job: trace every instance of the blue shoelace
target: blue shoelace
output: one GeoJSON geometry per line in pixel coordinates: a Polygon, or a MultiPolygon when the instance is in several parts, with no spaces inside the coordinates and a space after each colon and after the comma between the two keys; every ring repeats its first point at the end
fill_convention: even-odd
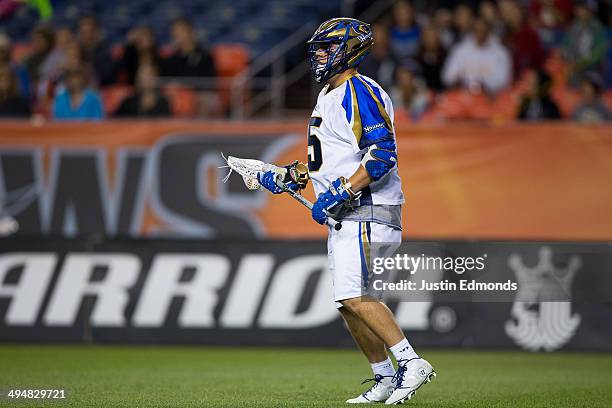
{"type": "Polygon", "coordinates": [[[377,384],[380,383],[384,377],[385,376],[383,376],[379,374],[375,374],[374,378],[367,379],[363,380],[361,384],[366,384],[366,383],[374,381],[376,385],[377,384]]]}
{"type": "Polygon", "coordinates": [[[405,373],[407,369],[406,367],[408,360],[398,360],[398,368],[392,379],[392,383],[395,383],[395,388],[400,388],[402,384],[403,380],[404,373],[405,373]]]}

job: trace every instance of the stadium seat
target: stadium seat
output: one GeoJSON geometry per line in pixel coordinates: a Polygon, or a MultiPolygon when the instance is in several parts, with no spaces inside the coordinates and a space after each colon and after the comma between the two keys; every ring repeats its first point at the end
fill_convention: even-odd
{"type": "Polygon", "coordinates": [[[439,95],[436,99],[436,103],[433,109],[433,113],[427,116],[440,119],[453,120],[466,120],[470,119],[481,120],[485,120],[491,118],[494,108],[494,103],[492,99],[484,94],[477,94],[464,90],[447,91],[439,95]]]}
{"type": "Polygon", "coordinates": [[[113,85],[102,88],[101,92],[102,98],[103,103],[106,116],[110,116],[116,111],[123,99],[130,95],[133,91],[133,88],[131,86],[121,85],[113,85]]]}
{"type": "Polygon", "coordinates": [[[523,93],[521,89],[517,87],[513,87],[500,93],[493,102],[492,110],[493,120],[496,121],[507,121],[514,120],[517,116],[519,104],[523,93]]]}
{"type": "Polygon", "coordinates": [[[217,73],[221,80],[218,85],[218,97],[220,106],[219,108],[221,112],[226,112],[230,104],[231,92],[229,80],[243,71],[247,68],[249,61],[249,51],[244,45],[238,44],[220,44],[211,49],[214,60],[217,73]]]}
{"type": "Polygon", "coordinates": [[[551,95],[558,105],[560,110],[563,117],[570,117],[575,108],[578,104],[580,100],[580,95],[579,91],[570,88],[565,86],[554,86],[551,92],[551,95]]]}
{"type": "Polygon", "coordinates": [[[197,93],[190,89],[177,84],[164,87],[163,92],[168,99],[171,106],[171,109],[174,116],[182,118],[193,117],[197,111],[197,93]]]}
{"type": "Polygon", "coordinates": [[[238,44],[220,44],[213,47],[211,51],[213,56],[217,73],[221,77],[232,77],[243,71],[248,66],[249,58],[249,51],[244,45],[238,44]]]}

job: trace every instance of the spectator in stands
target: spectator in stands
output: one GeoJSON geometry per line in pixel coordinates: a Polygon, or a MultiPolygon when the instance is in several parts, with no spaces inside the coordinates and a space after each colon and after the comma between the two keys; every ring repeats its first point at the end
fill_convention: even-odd
{"type": "Polygon", "coordinates": [[[66,74],[66,88],[55,97],[53,109],[53,118],[60,120],[95,120],[103,118],[103,109],[101,99],[98,92],[88,87],[88,80],[85,68],[71,68],[66,74]]]}
{"type": "Polygon", "coordinates": [[[474,14],[470,6],[466,4],[460,4],[455,7],[453,15],[453,23],[455,34],[455,43],[462,41],[465,37],[470,35],[472,29],[474,18],[474,14]]]}
{"type": "Polygon", "coordinates": [[[95,72],[92,68],[90,62],[86,60],[86,54],[77,41],[73,41],[68,44],[65,53],[64,59],[57,73],[58,75],[54,77],[45,85],[45,89],[39,89],[40,92],[48,97],[54,97],[58,90],[62,91],[67,85],[67,78],[69,73],[75,70],[81,71],[82,70],[88,80],[95,77],[95,72]]]}
{"type": "Polygon", "coordinates": [[[101,29],[98,22],[94,16],[85,16],[79,20],[78,39],[83,50],[86,60],[90,62],[95,68],[95,72],[97,76],[98,83],[101,85],[107,85],[115,82],[115,66],[107,45],[104,43],[101,29]]]}
{"type": "Polygon", "coordinates": [[[137,89],[135,94],[124,99],[115,113],[115,117],[166,117],[170,116],[170,108],[167,99],[160,93],[158,85],[158,72],[156,67],[151,64],[141,64],[137,73],[137,89]]]}
{"type": "Polygon", "coordinates": [[[570,84],[575,86],[592,73],[599,73],[602,68],[603,57],[607,49],[607,43],[606,34],[603,26],[593,14],[593,5],[587,0],[580,0],[575,7],[575,18],[567,34],[563,43],[563,53],[569,65],[570,75],[570,84]]]}
{"type": "Polygon", "coordinates": [[[411,59],[415,57],[418,50],[420,39],[420,29],[415,20],[415,15],[411,3],[406,0],[401,0],[394,4],[392,11],[393,25],[391,29],[391,48],[395,57],[402,62],[407,59],[411,59]]]}
{"type": "MultiPolygon", "coordinates": [[[[495,35],[501,39],[504,35],[505,28],[501,18],[498,6],[494,1],[485,0],[479,3],[479,16],[487,22],[491,28],[491,33],[495,35]]],[[[505,3],[505,0],[500,0],[499,3],[501,4],[505,3]]]]}
{"type": "Polygon", "coordinates": [[[572,120],[583,123],[597,123],[607,121],[611,119],[610,113],[609,112],[601,98],[602,85],[601,80],[597,75],[594,74],[588,75],[581,81],[581,89],[582,99],[579,105],[577,106],[572,114],[572,120]]]}
{"type": "Polygon", "coordinates": [[[49,82],[54,81],[62,75],[62,69],[66,66],[68,55],[68,50],[72,47],[78,47],[71,30],[66,27],[61,27],[56,30],[54,43],[55,45],[53,49],[44,61],[40,67],[39,90],[39,95],[41,94],[40,90],[48,87],[49,82]]]}
{"type": "Polygon", "coordinates": [[[420,119],[429,106],[429,98],[427,90],[423,83],[414,76],[409,67],[402,65],[397,68],[395,76],[395,85],[391,90],[391,97],[394,107],[400,114],[404,112],[409,116],[411,120],[416,120],[420,119]]]}
{"type": "Polygon", "coordinates": [[[550,95],[550,91],[552,84],[552,79],[548,74],[542,71],[534,71],[530,78],[531,82],[529,91],[523,97],[520,103],[517,116],[519,120],[530,121],[552,120],[561,118],[559,108],[550,95]]]}
{"type": "Polygon", "coordinates": [[[514,78],[519,78],[521,73],[527,68],[540,70],[544,62],[545,56],[545,52],[541,45],[539,37],[537,33],[530,25],[527,20],[526,12],[516,0],[505,0],[503,10],[502,18],[508,29],[506,37],[506,42],[512,54],[514,78]]]}
{"type": "Polygon", "coordinates": [[[473,92],[479,92],[484,91],[491,94],[495,94],[508,86],[511,80],[511,59],[507,50],[498,39],[490,35],[487,23],[479,18],[474,21],[473,34],[468,36],[452,49],[445,63],[442,74],[443,83],[447,86],[460,86],[468,89],[473,92]]]}
{"type": "Polygon", "coordinates": [[[530,20],[534,21],[542,44],[546,49],[550,49],[561,44],[564,34],[565,28],[570,21],[572,16],[573,0],[531,0],[529,3],[529,16],[530,20]]]}
{"type": "Polygon", "coordinates": [[[162,65],[162,75],[172,77],[215,77],[215,69],[213,60],[209,52],[201,47],[197,41],[195,32],[192,25],[188,20],[182,18],[176,20],[172,23],[171,32],[172,38],[176,49],[175,53],[165,60],[162,65]]]}
{"type": "Polygon", "coordinates": [[[20,95],[18,91],[18,82],[15,74],[8,65],[0,66],[0,117],[5,118],[13,118],[28,117],[30,114],[30,108],[27,99],[20,95]]]}
{"type": "Polygon", "coordinates": [[[445,50],[448,50],[455,42],[455,34],[453,26],[453,16],[450,10],[446,8],[441,8],[435,11],[433,19],[433,24],[439,34],[440,41],[445,50]]]}
{"type": "MultiPolygon", "coordinates": [[[[83,48],[79,44],[78,42],[72,42],[68,44],[66,51],[66,55],[63,68],[64,72],[71,69],[76,68],[84,67],[89,72],[93,71],[92,66],[92,61],[88,59],[88,56],[83,48]]],[[[92,75],[96,75],[93,72],[92,75]]]]}
{"type": "Polygon", "coordinates": [[[372,30],[374,41],[374,45],[370,55],[360,65],[359,72],[374,79],[385,89],[390,89],[393,83],[393,77],[397,64],[397,60],[390,50],[390,36],[389,31],[386,25],[379,23],[373,25],[372,30]]]}
{"type": "Polygon", "coordinates": [[[422,42],[417,57],[418,62],[422,76],[428,88],[437,91],[441,91],[444,87],[441,78],[441,73],[446,57],[446,52],[442,46],[438,32],[434,26],[431,25],[424,28],[422,35],[422,42]]]}
{"type": "Polygon", "coordinates": [[[0,67],[5,66],[10,68],[17,78],[19,86],[18,87],[18,93],[27,99],[30,97],[30,79],[26,68],[20,64],[11,62],[11,41],[8,37],[0,33],[0,67]]]}
{"type": "Polygon", "coordinates": [[[45,25],[34,28],[31,37],[32,53],[25,59],[24,64],[26,66],[29,75],[34,84],[38,82],[40,74],[40,68],[45,60],[51,52],[54,46],[54,33],[52,27],[45,25]]]}
{"type": "Polygon", "coordinates": [[[123,57],[121,61],[121,67],[127,75],[127,80],[129,84],[135,84],[138,69],[142,65],[154,65],[159,68],[161,64],[158,47],[153,30],[147,26],[137,27],[128,34],[128,38],[123,57]]]}

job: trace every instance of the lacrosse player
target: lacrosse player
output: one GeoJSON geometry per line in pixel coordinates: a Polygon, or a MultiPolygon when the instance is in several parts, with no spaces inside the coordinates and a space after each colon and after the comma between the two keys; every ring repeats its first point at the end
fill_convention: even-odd
{"type": "MultiPolygon", "coordinates": [[[[400,179],[397,169],[397,153],[393,122],[394,113],[390,97],[375,81],[358,73],[356,68],[372,48],[373,40],[369,25],[356,19],[346,18],[334,18],[321,24],[308,42],[312,73],[316,82],[325,84],[318,97],[308,128],[308,172],[318,198],[312,209],[312,218],[320,224],[325,224],[329,215],[342,221],[342,230],[329,229],[328,244],[329,268],[332,276],[334,299],[339,310],[359,347],[370,363],[374,374],[374,384],[364,393],[346,403],[368,403],[384,401],[388,404],[397,404],[411,398],[419,387],[433,378],[435,374],[431,365],[417,354],[396,322],[392,313],[380,299],[382,294],[369,292],[368,285],[371,275],[367,262],[373,242],[401,244],[401,206],[404,201],[400,179]],[[388,347],[399,364],[396,371],[387,353],[388,347]]],[[[258,177],[260,183],[273,193],[281,193],[280,188],[276,185],[274,172],[267,172],[258,177]]]]}

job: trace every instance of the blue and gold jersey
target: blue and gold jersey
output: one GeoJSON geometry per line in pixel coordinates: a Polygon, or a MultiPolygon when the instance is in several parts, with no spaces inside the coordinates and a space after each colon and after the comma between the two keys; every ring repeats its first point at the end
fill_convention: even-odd
{"type": "MultiPolygon", "coordinates": [[[[394,115],[391,99],[383,89],[373,80],[357,73],[335,89],[329,90],[329,85],[325,86],[320,93],[308,127],[308,163],[310,176],[317,196],[328,188],[331,182],[342,176],[348,178],[357,170],[363,157],[371,145],[385,141],[396,141],[393,123],[394,115]]],[[[400,177],[396,165],[386,175],[363,190],[359,205],[398,205],[404,202],[400,177]]]]}

